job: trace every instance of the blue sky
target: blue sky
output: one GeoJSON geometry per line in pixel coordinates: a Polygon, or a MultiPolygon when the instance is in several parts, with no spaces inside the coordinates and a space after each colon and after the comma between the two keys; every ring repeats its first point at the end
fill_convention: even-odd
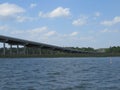
{"type": "Polygon", "coordinates": [[[120,0],[68,0],[0,0],[0,35],[5,35],[24,39],[45,43],[62,46],[86,47],[100,48],[104,48],[112,46],[119,46],[120,44],[120,37],[119,39],[120,31],[120,11],[119,13],[120,5],[120,0]]]}

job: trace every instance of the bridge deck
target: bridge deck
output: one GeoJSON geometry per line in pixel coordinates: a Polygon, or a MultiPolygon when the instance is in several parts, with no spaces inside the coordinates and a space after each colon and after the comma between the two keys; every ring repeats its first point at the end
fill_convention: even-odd
{"type": "Polygon", "coordinates": [[[63,51],[67,52],[76,53],[88,53],[88,52],[76,50],[68,48],[56,46],[55,45],[51,45],[43,43],[36,42],[27,40],[20,39],[6,36],[0,35],[0,42],[7,43],[11,45],[22,45],[28,47],[36,47],[50,49],[63,51]]]}

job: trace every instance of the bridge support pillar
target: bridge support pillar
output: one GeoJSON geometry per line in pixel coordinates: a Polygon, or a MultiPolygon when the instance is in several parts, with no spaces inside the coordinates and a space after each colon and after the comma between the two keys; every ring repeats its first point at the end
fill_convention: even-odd
{"type": "Polygon", "coordinates": [[[12,44],[10,44],[10,55],[12,55],[12,44]]]}
{"type": "Polygon", "coordinates": [[[35,48],[33,46],[32,51],[32,55],[35,55],[35,48]]]}
{"type": "Polygon", "coordinates": [[[56,53],[54,49],[52,51],[53,56],[54,55],[56,54],[56,53]]]}
{"type": "Polygon", "coordinates": [[[26,55],[26,46],[24,44],[24,55],[26,55]]]}
{"type": "Polygon", "coordinates": [[[17,45],[17,55],[19,55],[19,45],[17,45]]]}
{"type": "Polygon", "coordinates": [[[40,47],[39,50],[39,55],[42,55],[42,52],[40,47]]]}
{"type": "Polygon", "coordinates": [[[54,49],[51,49],[50,52],[51,55],[54,55],[54,49]]]}
{"type": "Polygon", "coordinates": [[[3,42],[3,55],[6,55],[6,51],[5,42],[3,42]]]}
{"type": "Polygon", "coordinates": [[[28,47],[26,47],[26,55],[30,54],[29,53],[28,47]]]}

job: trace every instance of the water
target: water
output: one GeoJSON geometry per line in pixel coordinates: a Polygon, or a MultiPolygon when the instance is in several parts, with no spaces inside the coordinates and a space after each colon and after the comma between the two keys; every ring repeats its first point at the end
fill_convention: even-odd
{"type": "Polygon", "coordinates": [[[18,58],[10,59],[0,59],[0,90],[120,90],[120,57],[113,57],[115,58],[111,58],[112,62],[111,64],[110,58],[26,58],[16,59],[18,58]]]}

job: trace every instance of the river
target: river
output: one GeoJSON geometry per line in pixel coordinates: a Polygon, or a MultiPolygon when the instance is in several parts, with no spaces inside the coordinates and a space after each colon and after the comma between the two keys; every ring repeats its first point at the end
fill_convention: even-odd
{"type": "Polygon", "coordinates": [[[108,58],[110,57],[100,58],[91,57],[89,58],[1,58],[0,61],[0,90],[120,90],[120,57],[116,57],[108,58]]]}

